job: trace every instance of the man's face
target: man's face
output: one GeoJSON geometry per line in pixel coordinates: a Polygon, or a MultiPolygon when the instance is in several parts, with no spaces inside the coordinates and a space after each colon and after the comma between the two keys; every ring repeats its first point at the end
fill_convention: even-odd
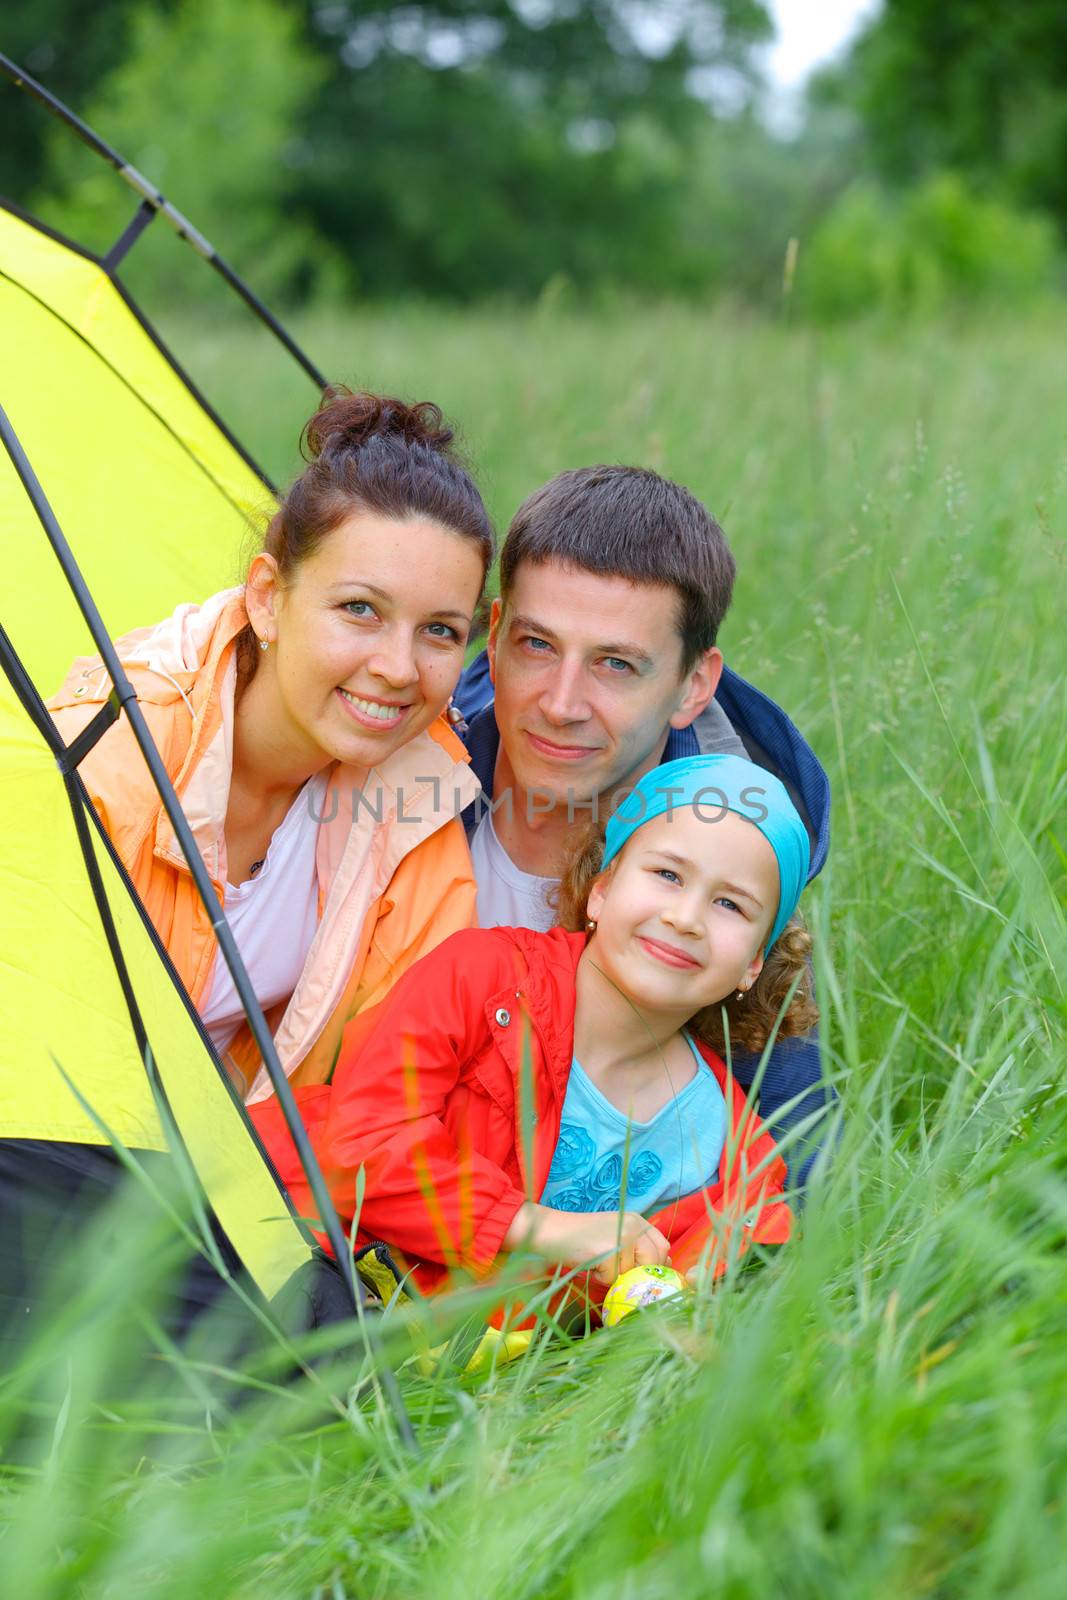
{"type": "Polygon", "coordinates": [[[685,728],[712,698],[721,668],[721,652],[712,650],[683,675],[677,592],[673,588],[595,574],[554,562],[519,566],[506,612],[495,601],[488,649],[498,727],[511,780],[521,790],[537,790],[565,805],[569,797],[578,804],[626,785],[659,762],[670,727],[685,728]]]}

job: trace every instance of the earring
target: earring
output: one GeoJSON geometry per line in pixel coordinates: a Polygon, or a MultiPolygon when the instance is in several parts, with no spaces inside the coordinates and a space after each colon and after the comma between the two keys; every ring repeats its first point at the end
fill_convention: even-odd
{"type": "Polygon", "coordinates": [[[738,989],[736,996],[737,1001],[743,1001],[747,992],[747,987],[743,987],[738,989]]]}
{"type": "Polygon", "coordinates": [[[269,642],[265,639],[262,638],[258,640],[261,651],[267,651],[269,647],[269,642]]]}
{"type": "Polygon", "coordinates": [[[595,932],[597,927],[597,921],[593,919],[588,919],[586,925],[586,930],[589,934],[595,932]]]}

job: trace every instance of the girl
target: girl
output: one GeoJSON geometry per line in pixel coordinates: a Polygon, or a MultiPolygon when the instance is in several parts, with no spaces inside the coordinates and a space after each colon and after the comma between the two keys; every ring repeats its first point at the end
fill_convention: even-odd
{"type": "MultiPolygon", "coordinates": [[[[668,762],[644,776],[606,825],[585,840],[562,883],[562,926],[547,933],[505,928],[458,933],[404,977],[383,1005],[349,1025],[332,1083],[301,1093],[302,1109],[341,1215],[352,1218],[361,1188],[357,1241],[383,1240],[405,1259],[423,1290],[441,1286],[453,1266],[484,1273],[502,1253],[521,1250],[567,1266],[591,1263],[602,1287],[628,1266],[671,1260],[684,1271],[705,1256],[716,1273],[724,1268],[730,1223],[740,1223],[733,1246],[786,1239],[791,1217],[781,1198],[786,1167],[725,1066],[729,1040],[758,1050],[780,1018],[779,1032],[806,1031],[816,1019],[805,987],[808,937],[792,920],[808,869],[808,835],[782,784],[764,770],[734,755],[713,755],[668,762]]],[[[253,1116],[300,1210],[311,1216],[314,1208],[277,1108],[268,1100],[253,1116]]]]}

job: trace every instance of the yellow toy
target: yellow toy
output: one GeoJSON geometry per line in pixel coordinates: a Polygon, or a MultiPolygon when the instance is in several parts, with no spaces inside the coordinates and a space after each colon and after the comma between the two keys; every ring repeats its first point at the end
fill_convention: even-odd
{"type": "Polygon", "coordinates": [[[684,1276],[671,1267],[656,1265],[636,1266],[621,1274],[612,1284],[605,1297],[601,1311],[603,1325],[611,1328],[635,1310],[659,1301],[677,1297],[687,1292],[689,1286],[684,1276]]]}
{"type": "Polygon", "coordinates": [[[469,1372],[479,1371],[489,1361],[495,1360],[497,1365],[502,1365],[526,1353],[533,1338],[533,1330],[514,1330],[505,1334],[491,1325],[486,1331],[465,1370],[469,1372]]]}

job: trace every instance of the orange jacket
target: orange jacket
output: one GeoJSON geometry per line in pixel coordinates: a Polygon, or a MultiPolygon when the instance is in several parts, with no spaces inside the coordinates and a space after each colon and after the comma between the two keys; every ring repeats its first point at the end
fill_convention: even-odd
{"type": "MultiPolygon", "coordinates": [[[[331,1071],[345,1021],[382,998],[403,971],[449,934],[474,922],[475,891],[469,853],[458,813],[479,791],[461,743],[443,717],[371,772],[335,765],[331,772],[317,844],[320,925],[293,996],[268,1016],[282,1065],[294,1082],[321,1083],[331,1071]]],[[[129,633],[116,646],[222,902],[226,873],[224,827],[229,795],[236,672],[235,640],[247,622],[242,590],[234,588],[197,605],[183,605],[163,623],[129,633]]],[[[218,948],[215,935],[129,724],[123,717],[98,742],[78,769],[101,818],[195,1006],[208,995],[218,948]]],[[[88,723],[110,693],[111,680],[99,658],[78,658],[48,707],[68,743],[88,723]]],[[[271,1091],[247,1024],[234,1039],[229,1055],[255,1101],[271,1091]]]]}
{"type": "MultiPolygon", "coordinates": [[[[500,928],[459,932],[404,977],[383,1004],[348,1025],[332,1083],[298,1091],[298,1104],[342,1219],[352,1219],[362,1184],[357,1242],[385,1241],[406,1259],[423,1291],[443,1286],[451,1264],[482,1273],[491,1266],[524,1199],[540,1199],[555,1151],[573,1053],[576,972],[585,934],[500,928]]],[[[750,1241],[781,1243],[791,1235],[791,1215],[783,1196],[787,1170],[772,1138],[717,1054],[700,1047],[727,1100],[727,1138],[715,1182],[669,1205],[650,1218],[672,1244],[672,1262],[684,1272],[705,1256],[716,1276],[725,1269],[729,1251],[742,1252],[750,1241]]],[[[301,1216],[315,1217],[315,1206],[275,1098],[256,1106],[252,1118],[301,1216]]]]}

